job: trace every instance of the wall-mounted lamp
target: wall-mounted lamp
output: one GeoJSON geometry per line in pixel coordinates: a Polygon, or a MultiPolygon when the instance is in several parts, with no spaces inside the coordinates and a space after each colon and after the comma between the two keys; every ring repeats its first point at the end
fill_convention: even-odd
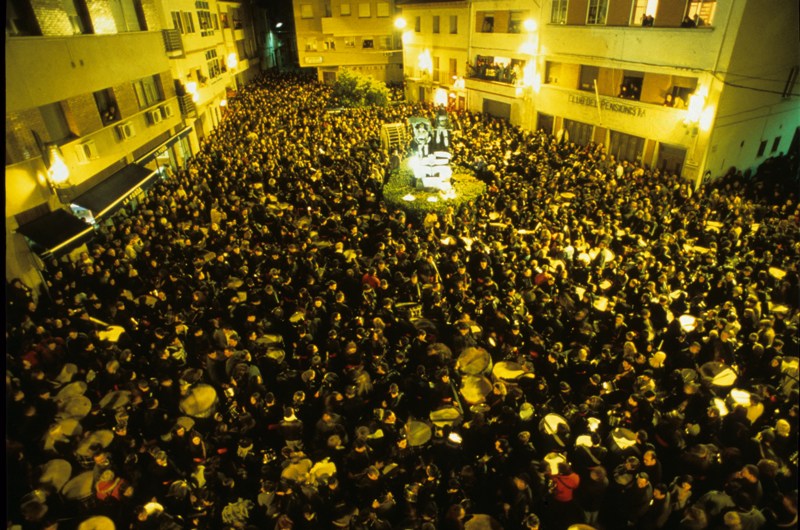
{"type": "Polygon", "coordinates": [[[399,30],[401,30],[405,29],[407,25],[407,21],[402,17],[397,17],[394,22],[394,27],[399,30]]]}
{"type": "Polygon", "coordinates": [[[186,82],[186,89],[187,93],[191,95],[193,103],[199,100],[198,90],[198,86],[197,82],[193,81],[186,82]]]}
{"type": "Polygon", "coordinates": [[[694,92],[689,98],[686,117],[685,121],[689,124],[697,124],[699,121],[703,112],[708,92],[707,87],[701,87],[694,92]]]}
{"type": "Polygon", "coordinates": [[[47,152],[46,162],[47,166],[47,177],[50,183],[55,187],[61,187],[68,182],[70,174],[67,166],[63,159],[60,149],[57,144],[50,144],[46,146],[47,152]]]}
{"type": "Polygon", "coordinates": [[[429,50],[426,49],[418,55],[418,63],[417,65],[420,71],[428,74],[432,73],[433,67],[433,63],[431,54],[429,50]]]}
{"type": "Polygon", "coordinates": [[[531,19],[527,19],[523,22],[523,26],[525,30],[529,32],[533,32],[537,30],[537,25],[535,20],[531,19]]]}
{"type": "Polygon", "coordinates": [[[226,63],[228,68],[230,69],[234,69],[237,67],[238,63],[238,59],[236,53],[232,52],[227,56],[226,63]]]}

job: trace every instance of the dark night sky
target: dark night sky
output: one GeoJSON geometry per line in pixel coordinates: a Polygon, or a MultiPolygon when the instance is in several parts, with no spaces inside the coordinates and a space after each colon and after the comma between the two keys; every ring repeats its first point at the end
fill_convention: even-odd
{"type": "Polygon", "coordinates": [[[292,0],[256,0],[256,3],[268,9],[269,10],[270,18],[274,20],[281,20],[285,23],[290,22],[292,17],[292,0]]]}

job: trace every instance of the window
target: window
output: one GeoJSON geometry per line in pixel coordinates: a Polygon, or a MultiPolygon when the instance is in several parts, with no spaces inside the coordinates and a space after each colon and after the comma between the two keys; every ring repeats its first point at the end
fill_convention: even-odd
{"type": "Polygon", "coordinates": [[[458,17],[457,15],[453,15],[451,16],[450,17],[450,34],[457,34],[458,32],[458,17]]]}
{"type": "Polygon", "coordinates": [[[314,17],[313,8],[314,7],[310,4],[301,4],[301,18],[304,19],[309,19],[314,17]]]}
{"type": "Polygon", "coordinates": [[[355,38],[353,37],[345,37],[344,40],[344,46],[347,48],[354,48],[355,46],[355,38]]]}
{"type": "Polygon", "coordinates": [[[587,91],[594,91],[594,84],[598,76],[599,68],[595,66],[581,65],[580,74],[579,89],[587,91]]]}
{"type": "Polygon", "coordinates": [[[308,51],[317,51],[318,49],[317,42],[316,38],[308,38],[306,42],[305,50],[308,51]]]}
{"type": "Polygon", "coordinates": [[[434,57],[433,58],[433,81],[435,82],[439,82],[440,80],[440,57],[436,56],[434,57]]]}
{"type": "Polygon", "coordinates": [[[385,18],[390,16],[390,6],[388,2],[379,2],[377,5],[377,17],[385,18]]]}
{"type": "Polygon", "coordinates": [[[370,49],[374,48],[374,40],[371,38],[366,38],[362,39],[362,48],[366,49],[370,49]]]}
{"type": "Polygon", "coordinates": [[[509,20],[508,33],[520,33],[522,30],[525,13],[521,11],[511,11],[509,20]]]}
{"type": "Polygon", "coordinates": [[[94,93],[94,97],[96,102],[97,108],[104,126],[114,121],[119,120],[120,116],[116,101],[112,89],[106,89],[94,93]]]}
{"type": "Polygon", "coordinates": [[[563,126],[569,135],[569,140],[579,145],[587,145],[592,139],[593,126],[587,123],[566,119],[564,119],[563,126]]]}
{"type": "Polygon", "coordinates": [[[160,78],[157,76],[150,76],[137,81],[133,83],[134,88],[136,93],[139,106],[142,109],[152,106],[159,101],[163,100],[163,93],[161,89],[160,78]]]}
{"type": "Polygon", "coordinates": [[[88,14],[88,11],[83,0],[64,0],[64,8],[69,18],[75,35],[91,33],[91,20],[88,14]]]}
{"type": "Polygon", "coordinates": [[[350,3],[342,3],[340,6],[340,15],[343,16],[350,16],[351,14],[351,7],[350,3]]]}
{"type": "Polygon", "coordinates": [[[757,154],[757,158],[758,156],[759,158],[763,156],[766,149],[767,144],[767,140],[762,140],[760,144],[757,154]]]}
{"type": "Polygon", "coordinates": [[[565,24],[566,20],[568,0],[552,0],[551,9],[551,15],[550,22],[554,24],[565,24]]]}
{"type": "Polygon", "coordinates": [[[492,33],[494,30],[494,13],[480,13],[479,11],[478,16],[480,20],[481,18],[480,32],[488,33],[492,33]]]}
{"type": "Polygon", "coordinates": [[[223,29],[227,29],[231,26],[229,26],[229,21],[228,14],[226,13],[220,13],[219,18],[220,16],[220,22],[223,29]]]}
{"type": "Polygon", "coordinates": [[[453,58],[449,58],[449,78],[452,80],[458,76],[457,67],[457,59],[453,58]]]}
{"type": "Polygon", "coordinates": [[[690,19],[695,20],[695,26],[709,26],[713,24],[713,20],[716,7],[716,0],[690,0],[687,11],[687,15],[690,19]]]}
{"type": "Polygon", "coordinates": [[[221,74],[221,67],[220,60],[217,56],[217,52],[215,49],[207,51],[205,55],[206,57],[208,70],[209,74],[209,78],[213,79],[221,74]]]}
{"type": "Polygon", "coordinates": [[[420,16],[416,16],[415,19],[415,32],[419,33],[420,31],[421,33],[421,18],[420,16]]]}
{"type": "Polygon", "coordinates": [[[41,115],[45,125],[49,141],[54,142],[61,142],[73,136],[69,128],[68,122],[65,115],[64,110],[60,102],[57,102],[42,106],[40,108],[41,115]]]}
{"type": "Polygon", "coordinates": [[[178,30],[182,34],[184,34],[184,29],[183,22],[180,11],[172,11],[171,14],[174,29],[178,30]]]}
{"type": "Polygon", "coordinates": [[[652,26],[653,24],[658,4],[658,0],[635,0],[630,21],[630,25],[635,26],[652,26]]]}
{"type": "Polygon", "coordinates": [[[609,153],[614,155],[619,160],[626,160],[630,162],[641,160],[645,142],[644,138],[617,132],[618,131],[610,131],[610,144],[609,153]]]}
{"type": "Polygon", "coordinates": [[[210,11],[206,10],[197,10],[198,25],[200,29],[201,36],[210,36],[214,34],[213,26],[213,22],[210,11]]]}
{"type": "Polygon", "coordinates": [[[328,51],[335,51],[335,41],[334,39],[329,37],[325,39],[324,44],[324,49],[328,51]]]}
{"type": "Polygon", "coordinates": [[[778,149],[780,145],[781,139],[780,135],[774,139],[771,150],[771,153],[775,153],[778,149]]]}
{"type": "Polygon", "coordinates": [[[545,67],[545,84],[558,84],[558,80],[560,76],[561,72],[561,62],[555,62],[547,61],[545,67]]]}
{"type": "Polygon", "coordinates": [[[640,99],[644,73],[642,72],[628,71],[624,71],[622,83],[620,87],[620,92],[618,96],[622,98],[636,100],[640,99]]]}
{"type": "Polygon", "coordinates": [[[139,2],[134,3],[134,0],[112,0],[108,3],[115,24],[117,32],[129,32],[146,30],[143,14],[139,2]]]}
{"type": "Polygon", "coordinates": [[[220,29],[219,28],[219,21],[217,13],[212,15],[213,24],[213,28],[216,30],[220,29]]]}
{"type": "Polygon", "coordinates": [[[6,31],[9,36],[21,36],[40,35],[42,34],[39,28],[36,17],[29,2],[25,0],[12,0],[6,3],[6,31]]]}
{"type": "Polygon", "coordinates": [[[195,32],[195,28],[193,20],[192,13],[190,12],[182,12],[183,21],[186,33],[190,34],[195,32]]]}
{"type": "Polygon", "coordinates": [[[437,16],[433,16],[432,31],[435,35],[436,34],[440,33],[440,16],[436,15],[437,16]]]}
{"type": "Polygon", "coordinates": [[[608,0],[589,0],[587,19],[586,24],[601,25],[605,24],[608,5],[608,0]]]}
{"type": "Polygon", "coordinates": [[[371,17],[371,13],[370,4],[368,3],[360,3],[359,6],[359,18],[367,18],[371,17]]]}

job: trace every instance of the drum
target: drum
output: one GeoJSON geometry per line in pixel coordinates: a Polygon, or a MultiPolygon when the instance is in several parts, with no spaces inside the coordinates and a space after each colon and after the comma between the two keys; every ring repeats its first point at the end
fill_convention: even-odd
{"type": "Polygon", "coordinates": [[[469,520],[464,523],[464,530],[504,530],[500,523],[490,516],[485,514],[474,514],[469,520]]]}
{"type": "Polygon", "coordinates": [[[41,472],[39,478],[39,484],[46,487],[51,486],[56,491],[60,491],[68,481],[72,473],[72,466],[69,461],[62,459],[54,459],[49,461],[41,466],[41,472]]]}
{"type": "Polygon", "coordinates": [[[424,422],[414,420],[410,420],[404,427],[409,446],[416,447],[421,446],[429,442],[432,436],[432,431],[431,426],[424,422]]]}
{"type": "Polygon", "coordinates": [[[492,367],[492,361],[491,356],[487,350],[479,347],[467,347],[459,356],[456,363],[456,370],[463,375],[472,376],[477,376],[489,373],[492,367]]]}
{"type": "Polygon", "coordinates": [[[592,437],[588,435],[581,435],[576,438],[575,443],[576,447],[582,446],[583,447],[593,447],[592,437]]]}
{"type": "Polygon", "coordinates": [[[49,509],[47,505],[47,496],[46,492],[40,489],[37,489],[23,496],[20,503],[20,510],[25,521],[30,522],[40,522],[47,513],[49,509]]]}
{"type": "Polygon", "coordinates": [[[465,401],[471,405],[475,405],[484,403],[486,397],[492,389],[492,382],[487,378],[482,376],[466,375],[462,379],[462,385],[460,392],[465,401]]]}
{"type": "Polygon", "coordinates": [[[623,454],[630,448],[636,445],[636,434],[628,428],[614,428],[608,438],[608,447],[614,452],[618,454],[623,454]]]}
{"type": "Polygon", "coordinates": [[[121,335],[127,331],[123,327],[115,325],[110,325],[104,330],[98,332],[98,336],[102,341],[106,341],[112,343],[118,343],[121,335]]]}
{"type": "Polygon", "coordinates": [[[298,312],[293,313],[289,318],[290,323],[295,324],[297,324],[305,320],[305,313],[301,311],[296,311],[298,312]]]}
{"type": "Polygon", "coordinates": [[[726,388],[733,386],[738,376],[728,365],[718,362],[712,361],[703,364],[699,370],[700,376],[708,383],[713,386],[726,388]]]}
{"type": "Polygon", "coordinates": [[[682,330],[688,333],[694,331],[697,326],[697,318],[691,315],[685,314],[677,318],[679,322],[682,330]]]}
{"type": "Polygon", "coordinates": [[[560,192],[560,197],[567,200],[571,200],[575,198],[575,193],[569,192],[562,192],[561,194],[560,192]]]}
{"type": "Polygon", "coordinates": [[[786,271],[777,267],[769,267],[768,271],[771,276],[776,279],[779,280],[783,279],[786,275],[786,271]]]}
{"type": "Polygon", "coordinates": [[[100,400],[99,405],[104,409],[108,409],[119,410],[125,408],[128,404],[130,402],[131,392],[127,391],[112,391],[108,393],[100,400]]]}
{"type": "Polygon", "coordinates": [[[83,381],[76,381],[66,385],[61,388],[54,398],[55,401],[59,403],[65,403],[74,397],[83,396],[89,386],[83,381]]]}
{"type": "Polygon", "coordinates": [[[601,312],[604,312],[608,310],[609,301],[607,297],[599,296],[594,299],[593,304],[593,308],[601,312]]]}
{"type": "Polygon", "coordinates": [[[64,486],[61,491],[63,497],[67,500],[80,502],[86,504],[94,497],[93,484],[93,471],[89,470],[78,475],[69,480],[64,486]]]}
{"type": "Polygon", "coordinates": [[[546,415],[539,423],[539,432],[546,436],[550,440],[551,440],[559,447],[566,447],[566,438],[569,434],[569,424],[563,416],[550,412],[552,413],[546,415]]]}
{"type": "Polygon", "coordinates": [[[567,461],[563,454],[554,451],[549,453],[545,456],[543,460],[548,466],[551,474],[554,475],[558,474],[558,465],[562,463],[567,463],[567,461]]]}
{"type": "Polygon", "coordinates": [[[77,530],[115,530],[115,526],[113,521],[109,518],[104,516],[94,516],[84,521],[79,525],[77,530]]]}
{"type": "Polygon", "coordinates": [[[524,376],[530,372],[520,364],[512,361],[502,361],[493,366],[492,373],[492,378],[494,382],[501,381],[509,388],[518,386],[518,381],[524,376]]]}
{"type": "Polygon", "coordinates": [[[185,416],[180,416],[176,421],[176,426],[181,427],[185,430],[189,431],[193,428],[195,424],[195,420],[189,417],[185,416]]]}
{"type": "Polygon", "coordinates": [[[92,402],[88,397],[80,395],[72,397],[62,404],[60,412],[57,415],[58,418],[72,418],[78,420],[85,418],[91,411],[92,407],[92,402]]]}
{"type": "Polygon", "coordinates": [[[283,362],[285,358],[285,352],[282,348],[269,347],[265,353],[265,356],[279,364],[283,362]]]}
{"type": "Polygon", "coordinates": [[[260,337],[256,341],[259,345],[270,346],[283,346],[284,342],[282,336],[278,334],[265,334],[260,337]]]}
{"type": "Polygon", "coordinates": [[[458,408],[450,406],[452,407],[444,407],[431,412],[429,418],[434,425],[438,427],[451,426],[459,424],[462,419],[462,415],[458,408]]]}
{"type": "Polygon", "coordinates": [[[179,408],[183,414],[196,418],[207,418],[213,415],[218,401],[216,390],[212,386],[205,384],[199,384],[192,388],[187,396],[181,400],[179,408]]]}

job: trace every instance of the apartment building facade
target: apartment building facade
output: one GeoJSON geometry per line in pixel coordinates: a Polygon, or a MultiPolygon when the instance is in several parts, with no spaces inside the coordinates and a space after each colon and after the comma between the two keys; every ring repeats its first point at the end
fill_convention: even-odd
{"type": "Polygon", "coordinates": [[[796,80],[800,61],[798,47],[797,2],[779,0],[768,5],[759,0],[710,1],[706,0],[546,0],[539,5],[517,0],[495,1],[430,2],[409,0],[399,3],[407,28],[404,34],[404,65],[407,99],[440,103],[464,102],[468,109],[501,117],[528,129],[540,128],[582,144],[591,141],[603,143],[615,157],[642,162],[678,174],[698,184],[705,176],[720,176],[733,166],[743,170],[754,168],[767,157],[786,151],[796,143],[800,118],[796,80]],[[456,64],[455,75],[436,81],[433,66],[429,77],[422,71],[428,56],[439,57],[438,64],[456,64]],[[466,20],[467,34],[459,39],[442,39],[443,26],[453,27],[449,20],[466,20]],[[458,70],[466,56],[465,71],[458,70]]]}
{"type": "Polygon", "coordinates": [[[201,140],[219,121],[222,98],[234,87],[250,79],[249,59],[257,48],[246,44],[247,30],[231,28],[228,36],[223,25],[202,43],[177,35],[177,54],[173,11],[181,12],[181,23],[192,25],[197,33],[214,27],[215,19],[200,12],[232,13],[240,2],[194,2],[174,0],[181,5],[173,9],[160,0],[11,0],[6,12],[6,278],[21,277],[30,285],[38,285],[44,260],[78,249],[121,206],[137,199],[156,179],[177,168],[198,149],[201,140]],[[206,56],[210,50],[216,51],[217,84],[199,87],[194,101],[181,90],[185,63],[195,66],[191,74],[211,79],[212,58],[206,56]],[[233,68],[224,62],[234,53],[238,54],[233,68]],[[245,53],[238,55],[240,43],[245,53]]]}
{"type": "Polygon", "coordinates": [[[328,83],[335,81],[338,71],[343,68],[367,75],[384,82],[401,82],[403,77],[402,60],[402,45],[399,32],[394,24],[397,13],[394,0],[294,0],[293,7],[299,66],[316,68],[319,80],[328,83]]]}

